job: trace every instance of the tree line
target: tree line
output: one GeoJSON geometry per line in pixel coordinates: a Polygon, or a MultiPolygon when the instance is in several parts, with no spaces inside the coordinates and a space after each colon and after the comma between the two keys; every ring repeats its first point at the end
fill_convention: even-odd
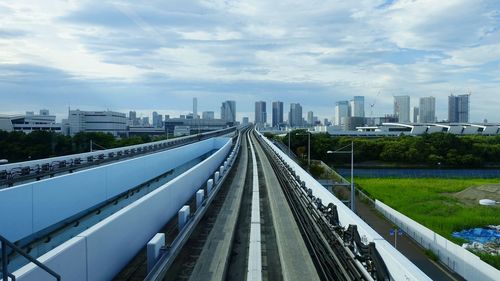
{"type": "Polygon", "coordinates": [[[0,159],[6,159],[10,162],[16,162],[46,158],[90,151],[90,142],[95,143],[94,149],[96,150],[102,147],[107,149],[144,143],[163,139],[164,137],[137,136],[126,138],[117,138],[110,134],[98,132],[88,133],[79,133],[73,136],[68,136],[58,133],[46,131],[34,131],[28,134],[21,132],[8,132],[0,130],[0,159]]]}
{"type": "MultiPolygon", "coordinates": [[[[345,164],[350,163],[350,154],[326,154],[330,150],[335,150],[354,142],[354,158],[356,163],[371,162],[375,165],[382,164],[390,164],[410,166],[447,167],[479,167],[500,164],[500,136],[481,136],[477,135],[465,136],[458,136],[446,133],[434,133],[415,136],[383,137],[379,138],[345,137],[333,137],[326,133],[311,134],[311,158],[320,160],[332,164],[345,164]]],[[[299,156],[307,157],[308,135],[303,131],[298,130],[290,132],[291,149],[299,156]]],[[[288,134],[283,137],[274,137],[288,146],[288,134]]]]}

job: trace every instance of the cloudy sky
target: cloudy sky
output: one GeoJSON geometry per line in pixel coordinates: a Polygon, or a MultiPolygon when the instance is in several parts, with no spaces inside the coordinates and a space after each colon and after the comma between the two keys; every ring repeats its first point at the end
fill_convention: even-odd
{"type": "Polygon", "coordinates": [[[498,0],[410,0],[393,1],[371,0],[349,1],[305,0],[272,1],[266,0],[158,0],[141,1],[65,0],[2,0],[0,4],[0,113],[20,113],[45,107],[62,118],[69,106],[86,110],[135,110],[144,116],[154,110],[175,115],[190,112],[192,97],[198,97],[199,111],[210,110],[219,111],[221,102],[228,99],[236,100],[239,118],[245,115],[253,119],[254,102],[262,99],[269,103],[274,100],[283,100],[287,109],[290,102],[301,102],[304,112],[312,110],[322,118],[331,118],[335,101],[349,99],[354,95],[365,95],[367,112],[370,116],[370,104],[374,103],[373,116],[392,112],[392,96],[405,94],[412,96],[412,106],[418,104],[418,97],[436,96],[438,120],[447,118],[447,97],[451,92],[459,94],[471,91],[471,121],[500,121],[500,6],[498,0]]]}

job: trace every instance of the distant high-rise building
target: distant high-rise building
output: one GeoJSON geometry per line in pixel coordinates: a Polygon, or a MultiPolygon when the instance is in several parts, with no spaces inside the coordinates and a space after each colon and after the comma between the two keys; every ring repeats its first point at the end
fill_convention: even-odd
{"type": "Polygon", "coordinates": [[[422,123],[431,123],[436,121],[435,104],[435,98],[431,96],[432,97],[424,97],[420,98],[419,105],[419,122],[422,123]]]}
{"type": "Polygon", "coordinates": [[[283,102],[279,101],[276,101],[272,103],[272,126],[275,127],[279,127],[283,122],[283,102]]]}
{"type": "Polygon", "coordinates": [[[138,121],[136,112],[134,111],[129,111],[129,124],[132,125],[138,125],[138,121]]]}
{"type": "Polygon", "coordinates": [[[350,104],[351,112],[350,116],[355,117],[365,117],[364,102],[364,96],[354,96],[353,100],[350,101],[350,104]]]}
{"type": "Polygon", "coordinates": [[[142,126],[150,126],[149,119],[149,117],[142,117],[142,126]]]}
{"type": "Polygon", "coordinates": [[[417,107],[413,107],[413,123],[418,123],[419,121],[419,108],[417,107]]]}
{"type": "Polygon", "coordinates": [[[290,106],[289,117],[288,122],[291,127],[296,127],[301,126],[303,125],[302,108],[300,104],[298,103],[291,103],[290,106]]]}
{"type": "Polygon", "coordinates": [[[203,112],[202,113],[202,119],[211,120],[215,119],[215,115],[213,111],[205,111],[203,112]]]}
{"type": "Polygon", "coordinates": [[[231,100],[229,100],[223,102],[221,108],[221,119],[227,122],[232,122],[232,123],[236,122],[236,102],[231,100]]]}
{"type": "Polygon", "coordinates": [[[347,101],[337,101],[335,107],[335,116],[334,125],[340,126],[344,124],[344,122],[345,118],[349,116],[349,102],[347,101]]]}
{"type": "Polygon", "coordinates": [[[266,102],[264,101],[258,101],[256,102],[255,103],[255,124],[258,125],[263,125],[266,123],[267,119],[266,102]]]}
{"type": "Polygon", "coordinates": [[[308,125],[312,125],[310,126],[314,125],[314,115],[313,111],[308,111],[307,117],[307,121],[308,125]]]}
{"type": "Polygon", "coordinates": [[[197,107],[198,108],[197,98],[195,98],[197,97],[193,98],[193,119],[198,119],[199,115],[198,117],[197,107]]]}
{"type": "Polygon", "coordinates": [[[469,94],[459,95],[458,96],[450,95],[448,99],[448,122],[453,123],[465,123],[469,122],[469,94]]]}
{"type": "Polygon", "coordinates": [[[406,96],[394,96],[394,113],[398,118],[399,122],[404,123],[409,123],[410,121],[410,96],[404,95],[406,96]]]}
{"type": "Polygon", "coordinates": [[[242,125],[248,125],[249,123],[249,118],[247,117],[243,117],[242,120],[242,125]]]}
{"type": "Polygon", "coordinates": [[[159,114],[158,114],[155,110],[152,115],[152,122],[154,127],[158,127],[159,128],[163,126],[163,115],[159,114]]]}

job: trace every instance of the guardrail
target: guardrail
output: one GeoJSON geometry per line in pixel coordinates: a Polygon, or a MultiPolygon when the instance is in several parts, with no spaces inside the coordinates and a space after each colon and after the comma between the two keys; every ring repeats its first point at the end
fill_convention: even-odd
{"type": "Polygon", "coordinates": [[[0,166],[0,188],[13,186],[16,182],[34,179],[39,180],[47,176],[52,177],[56,174],[66,172],[72,172],[75,170],[85,168],[123,159],[160,151],[174,147],[210,138],[228,134],[236,130],[236,127],[231,127],[226,129],[179,138],[117,148],[97,151],[43,159],[10,164],[0,166]]]}
{"type": "Polygon", "coordinates": [[[61,279],[60,275],[43,264],[38,261],[34,258],[26,253],[15,245],[2,236],[0,235],[1,250],[1,254],[2,275],[3,281],[9,281],[9,279],[15,281],[16,277],[8,271],[8,255],[7,251],[9,247],[10,248],[27,259],[32,262],[46,272],[51,275],[58,281],[62,280],[61,279]]]}

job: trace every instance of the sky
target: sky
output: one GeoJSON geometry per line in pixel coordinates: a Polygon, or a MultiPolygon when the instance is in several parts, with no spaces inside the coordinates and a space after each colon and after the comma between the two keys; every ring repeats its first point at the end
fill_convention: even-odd
{"type": "Polygon", "coordinates": [[[254,101],[266,100],[269,121],[272,101],[283,101],[287,112],[291,102],[299,102],[303,107],[304,115],[311,110],[321,118],[332,118],[336,101],[351,99],[355,95],[365,95],[366,116],[379,116],[393,112],[393,95],[410,95],[412,106],[416,106],[420,97],[435,96],[438,120],[447,119],[447,97],[451,94],[471,93],[471,121],[500,122],[500,7],[498,0],[403,0],[399,1],[365,0],[356,1],[296,0],[277,1],[261,0],[161,0],[136,1],[57,0],[2,0],[0,6],[0,113],[10,114],[47,108],[59,118],[66,117],[68,108],[86,110],[138,111],[138,116],[149,116],[153,110],[173,116],[192,111],[192,97],[198,97],[198,111],[214,110],[217,117],[223,100],[236,100],[238,117],[247,116],[253,121],[254,101]]]}

